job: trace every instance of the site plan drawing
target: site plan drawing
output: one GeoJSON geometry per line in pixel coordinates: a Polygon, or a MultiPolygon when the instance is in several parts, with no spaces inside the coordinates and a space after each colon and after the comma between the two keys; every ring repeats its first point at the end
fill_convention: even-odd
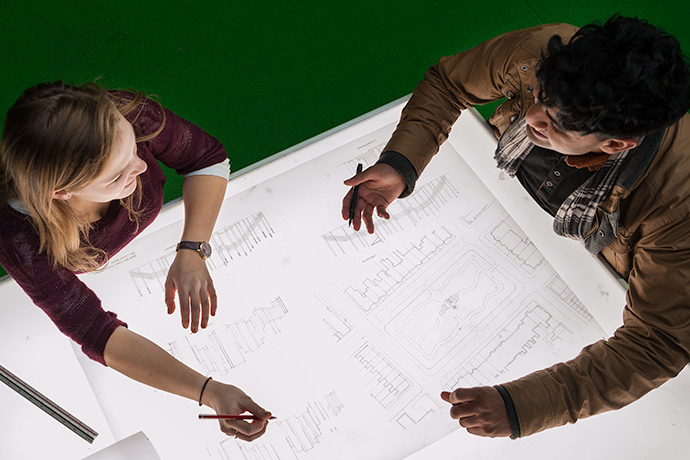
{"type": "Polygon", "coordinates": [[[583,346],[606,336],[596,320],[450,144],[446,144],[422,176],[413,195],[390,206],[391,220],[376,220],[376,233],[356,232],[340,216],[341,199],[348,190],[341,182],[354,174],[357,164],[372,165],[395,127],[395,115],[352,138],[242,189],[230,187],[211,242],[215,252],[208,262],[220,300],[218,312],[206,329],[194,334],[182,329],[178,315],[166,316],[162,288],[183,224],[178,220],[144,234],[113,259],[104,270],[81,277],[134,331],[150,338],[197,371],[238,386],[277,416],[263,437],[252,443],[236,442],[196,419],[195,409],[186,402],[131,383],[95,364],[83,364],[116,438],[143,429],[164,459],[182,457],[224,460],[402,459],[457,429],[439,392],[459,387],[501,383],[576,355],[583,346]],[[127,396],[107,398],[114,391],[127,396]]]}

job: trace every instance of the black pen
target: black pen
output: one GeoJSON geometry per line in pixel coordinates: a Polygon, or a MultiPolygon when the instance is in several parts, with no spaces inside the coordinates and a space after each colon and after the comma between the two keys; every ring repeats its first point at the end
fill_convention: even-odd
{"type": "MultiPolygon", "coordinates": [[[[356,204],[358,193],[359,185],[355,185],[353,189],[352,200],[350,205],[349,214],[349,226],[351,226],[354,217],[356,204]]],[[[362,172],[363,166],[361,163],[358,163],[356,171],[356,175],[362,172]]]]}

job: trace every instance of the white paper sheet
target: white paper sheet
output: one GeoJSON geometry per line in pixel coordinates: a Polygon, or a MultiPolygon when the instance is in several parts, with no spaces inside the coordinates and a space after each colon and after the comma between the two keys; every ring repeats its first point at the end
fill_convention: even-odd
{"type": "Polygon", "coordinates": [[[80,458],[101,449],[114,441],[112,434],[91,388],[73,352],[69,339],[62,335],[44,313],[36,307],[15,282],[8,280],[0,283],[0,323],[2,330],[0,337],[0,363],[12,373],[99,433],[92,445],[86,441],[4,384],[0,382],[0,456],[3,460],[44,459],[71,459],[80,458]]]}
{"type": "MultiPolygon", "coordinates": [[[[575,355],[581,347],[604,336],[602,328],[448,142],[426,171],[413,195],[390,206],[391,221],[379,221],[375,235],[354,232],[339,216],[340,202],[346,190],[341,181],[353,174],[357,163],[372,164],[393,131],[401,105],[233,180],[213,237],[214,256],[209,262],[220,301],[219,312],[206,331],[193,335],[181,329],[178,316],[166,317],[162,285],[183,225],[178,209],[174,220],[164,215],[160,224],[135,241],[103,271],[82,278],[138,332],[156,341],[193,368],[242,388],[277,417],[264,437],[250,444],[224,437],[211,422],[197,420],[194,404],[125,381],[87,362],[85,368],[116,436],[144,429],[165,459],[185,456],[219,459],[399,459],[417,451],[456,429],[438,393],[460,386],[503,382],[575,355]],[[124,395],[117,400],[105,398],[109,394],[124,395]]],[[[471,126],[464,133],[469,139],[487,134],[471,126]]],[[[491,139],[483,138],[481,154],[490,155],[491,139]]]]}
{"type": "Polygon", "coordinates": [[[83,459],[85,460],[161,460],[147,436],[142,432],[138,432],[115,443],[102,450],[83,459]]]}

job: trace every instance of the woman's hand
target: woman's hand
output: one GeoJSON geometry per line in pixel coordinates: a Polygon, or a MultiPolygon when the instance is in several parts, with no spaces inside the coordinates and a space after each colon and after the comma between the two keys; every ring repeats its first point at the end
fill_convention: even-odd
{"type": "Polygon", "coordinates": [[[209,315],[215,316],[217,307],[217,298],[213,283],[205,262],[196,251],[185,249],[180,249],[177,254],[169,270],[165,285],[165,302],[168,308],[168,314],[172,314],[176,310],[175,299],[176,292],[179,300],[182,325],[185,329],[190,326],[193,333],[197,332],[200,324],[202,329],[208,325],[209,315]]]}
{"type": "Polygon", "coordinates": [[[249,423],[242,420],[220,419],[220,428],[225,433],[250,442],[262,435],[265,431],[271,414],[256,404],[241,390],[234,386],[211,380],[204,386],[207,378],[176,359],[170,354],[149,340],[120,325],[112,334],[107,343],[104,352],[104,358],[107,365],[113,369],[137,381],[155,388],[190,399],[196,404],[201,394],[201,403],[215,410],[217,414],[238,415],[248,411],[261,419],[249,423]]]}
{"type": "Polygon", "coordinates": [[[202,400],[203,404],[214,409],[217,414],[238,415],[248,412],[261,419],[251,421],[223,419],[219,419],[220,430],[226,434],[247,441],[253,441],[265,433],[271,413],[263,409],[241,390],[237,387],[212,380],[210,380],[203,394],[202,400]]]}

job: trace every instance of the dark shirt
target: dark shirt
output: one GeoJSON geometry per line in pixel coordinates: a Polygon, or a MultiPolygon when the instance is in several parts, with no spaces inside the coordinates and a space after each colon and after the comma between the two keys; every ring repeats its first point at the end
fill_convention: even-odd
{"type": "Polygon", "coordinates": [[[541,207],[553,217],[565,199],[595,173],[585,168],[575,168],[566,164],[565,156],[556,152],[535,146],[523,161],[517,171],[516,176],[524,188],[541,207]]]}
{"type": "MultiPolygon", "coordinates": [[[[62,267],[54,268],[44,252],[39,252],[39,238],[28,216],[14,209],[7,203],[0,203],[0,263],[37,305],[44,310],[61,331],[80,345],[87,356],[105,365],[103,352],[112,332],[120,325],[125,325],[114,313],[104,310],[98,297],[72,272],[62,267]]],[[[101,249],[110,257],[118,252],[155,219],[163,204],[163,185],[166,180],[158,161],[184,174],[225,161],[227,155],[221,143],[191,123],[177,116],[149,99],[141,111],[137,108],[127,116],[138,136],[155,132],[160,126],[165,112],[165,127],[153,140],[137,143],[137,153],[147,164],[147,169],[141,176],[143,198],[139,229],[129,218],[128,212],[116,202],[112,202],[104,217],[95,222],[89,236],[92,245],[101,249]]]]}

